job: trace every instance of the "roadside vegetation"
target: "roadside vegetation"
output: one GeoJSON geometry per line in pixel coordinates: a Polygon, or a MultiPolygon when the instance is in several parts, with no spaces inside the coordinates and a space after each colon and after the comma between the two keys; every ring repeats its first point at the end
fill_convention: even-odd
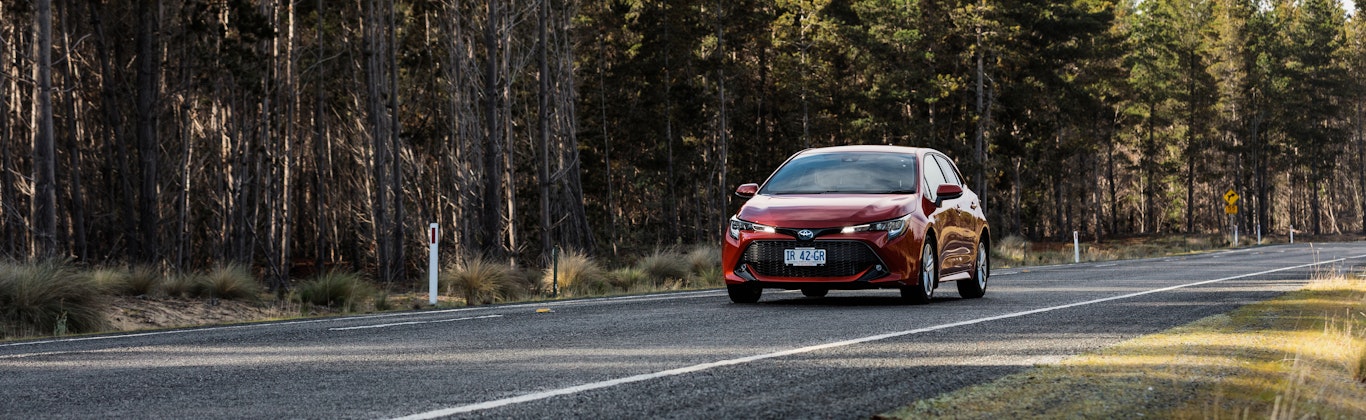
{"type": "MultiPolygon", "coordinates": [[[[59,259],[34,263],[0,262],[0,339],[9,339],[117,331],[123,329],[110,318],[146,319],[160,312],[192,309],[196,311],[250,307],[246,320],[228,314],[208,314],[198,323],[237,322],[355,312],[383,311],[396,308],[415,309],[427,307],[426,281],[415,282],[401,290],[387,290],[362,273],[333,269],[295,280],[284,295],[269,294],[258,274],[241,265],[223,265],[202,271],[168,273],[154,266],[86,266],[59,259]]],[[[457,256],[439,272],[439,306],[484,305],[493,303],[615,295],[713,287],[721,285],[719,247],[701,245],[688,248],[676,247],[661,248],[635,260],[625,259],[612,268],[579,252],[560,253],[557,264],[543,270],[520,269],[480,256],[457,256]]],[[[182,316],[162,314],[176,321],[168,326],[196,325],[182,316]]]]}
{"type": "MultiPolygon", "coordinates": [[[[1217,234],[1181,235],[1143,236],[1111,239],[1101,242],[1083,239],[1079,242],[1081,262],[1092,262],[1148,258],[1170,256],[1229,249],[1232,245],[1229,237],[1217,234]]],[[[1029,266],[1065,264],[1074,262],[1074,250],[1072,242],[1031,242],[1019,236],[1011,235],[995,241],[992,251],[994,268],[1009,268],[1029,266]]],[[[1287,243],[1288,237],[1263,237],[1261,244],[1287,243]]],[[[1257,238],[1241,237],[1238,246],[1257,246],[1257,238]]],[[[1321,238],[1300,237],[1300,242],[1305,242],[1321,238]]],[[[1339,238],[1336,240],[1350,240],[1350,238],[1339,238]]]]}
{"type": "Polygon", "coordinates": [[[1305,289],[1160,333],[1137,338],[1097,353],[1072,358],[1055,365],[1040,366],[987,384],[966,388],[914,404],[880,416],[884,418],[1147,418],[1366,418],[1366,273],[1329,270],[1319,273],[1305,289]]]}

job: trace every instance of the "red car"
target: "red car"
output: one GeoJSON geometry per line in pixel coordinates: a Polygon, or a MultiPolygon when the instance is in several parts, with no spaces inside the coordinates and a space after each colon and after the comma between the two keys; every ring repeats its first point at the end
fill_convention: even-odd
{"type": "Polygon", "coordinates": [[[890,146],[842,146],[804,150],[790,157],[762,184],[739,185],[735,194],[748,200],[730,220],[723,247],[723,269],[729,295],[733,303],[757,303],[764,288],[800,289],[805,296],[822,297],[830,290],[897,288],[904,299],[913,303],[929,303],[940,283],[954,281],[962,298],[978,298],[984,296],[990,271],[989,256],[990,232],[978,196],[969,189],[951,159],[933,149],[890,146]]]}

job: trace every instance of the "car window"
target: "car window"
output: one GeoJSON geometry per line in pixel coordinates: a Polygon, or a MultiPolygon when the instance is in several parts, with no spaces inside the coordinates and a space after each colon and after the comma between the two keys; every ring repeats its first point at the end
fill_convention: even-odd
{"type": "Polygon", "coordinates": [[[927,195],[933,197],[938,186],[947,182],[945,176],[941,168],[938,164],[932,163],[935,158],[933,155],[925,155],[931,161],[925,165],[924,176],[927,195]]]}
{"type": "Polygon", "coordinates": [[[834,193],[899,194],[907,194],[916,192],[916,160],[914,155],[882,152],[845,152],[841,153],[826,153],[798,156],[779,168],[764,185],[759,194],[811,194],[834,193]]]}
{"type": "Polygon", "coordinates": [[[945,156],[933,155],[934,159],[940,167],[945,177],[946,183],[962,186],[963,184],[956,171],[956,169],[951,162],[945,156]]]}

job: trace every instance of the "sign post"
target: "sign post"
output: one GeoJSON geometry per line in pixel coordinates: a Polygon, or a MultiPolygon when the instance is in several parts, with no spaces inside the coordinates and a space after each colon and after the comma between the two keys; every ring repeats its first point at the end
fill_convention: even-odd
{"type": "Polygon", "coordinates": [[[428,235],[429,239],[429,305],[437,305],[438,275],[438,256],[439,226],[437,223],[430,223],[428,235]]]}
{"type": "Polygon", "coordinates": [[[1232,246],[1238,246],[1238,227],[1236,223],[1236,215],[1238,212],[1238,207],[1236,203],[1240,197],[1233,189],[1229,189],[1223,196],[1224,201],[1226,202],[1225,211],[1229,218],[1229,222],[1232,233],[1232,246]]]}

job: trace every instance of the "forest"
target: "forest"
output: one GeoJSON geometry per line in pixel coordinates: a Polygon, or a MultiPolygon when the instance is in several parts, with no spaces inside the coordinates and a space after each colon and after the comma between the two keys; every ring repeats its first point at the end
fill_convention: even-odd
{"type": "Polygon", "coordinates": [[[951,156],[983,199],[995,233],[1058,240],[1078,231],[1088,240],[1161,234],[1210,234],[1227,231],[1231,220],[1244,232],[1330,234],[1366,232],[1366,107],[1366,27],[1358,17],[1364,7],[1331,0],[477,0],[26,0],[0,3],[0,257],[20,261],[57,257],[88,264],[152,264],[174,272],[230,262],[251,266],[274,287],[286,286],[293,265],[348,266],[386,284],[408,284],[425,270],[428,223],[440,223],[445,254],[483,256],[521,267],[546,267],[553,250],[569,249],[611,260],[679,244],[718,243],[724,222],[738,206],[737,184],[762,181],[784,158],[804,148],[848,144],[886,144],[933,147],[951,156]],[[1236,217],[1226,216],[1223,194],[1232,189],[1242,196],[1236,217]]]}

